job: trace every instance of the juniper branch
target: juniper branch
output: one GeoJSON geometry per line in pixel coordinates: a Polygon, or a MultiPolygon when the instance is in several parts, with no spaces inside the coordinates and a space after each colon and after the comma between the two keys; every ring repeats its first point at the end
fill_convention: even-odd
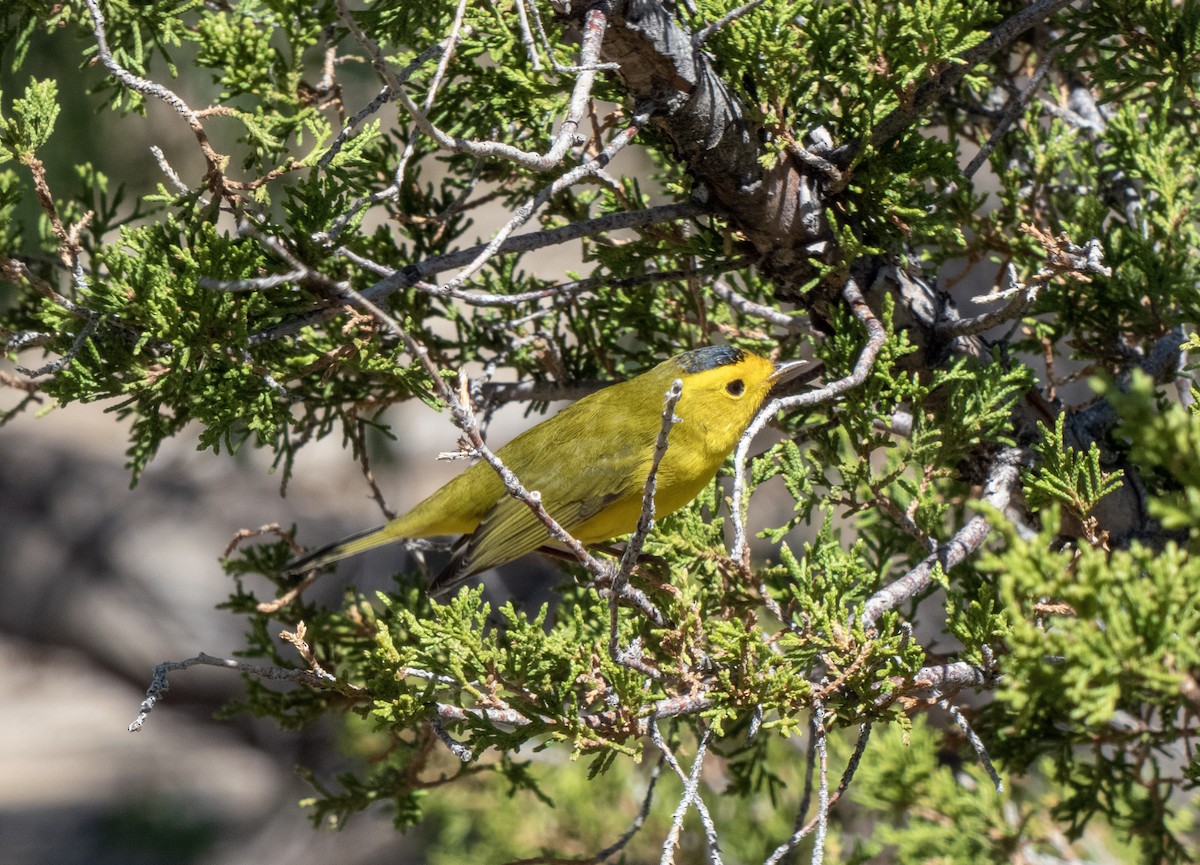
{"type": "MultiPolygon", "coordinates": [[[[987,517],[977,514],[946,543],[903,576],[877,591],[865,604],[861,620],[864,628],[871,628],[882,614],[924,591],[930,584],[935,566],[947,572],[980,547],[991,531],[987,517]]],[[[1008,507],[1010,499],[1019,482],[1019,473],[1027,454],[1019,448],[1006,448],[996,455],[983,490],[981,501],[1002,512],[1008,507]]]]}

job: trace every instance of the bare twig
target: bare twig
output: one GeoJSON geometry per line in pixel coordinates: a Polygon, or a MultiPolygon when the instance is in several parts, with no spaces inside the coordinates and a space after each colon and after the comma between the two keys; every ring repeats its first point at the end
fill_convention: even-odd
{"type": "Polygon", "coordinates": [[[560,74],[575,74],[585,71],[617,71],[621,66],[614,62],[603,63],[599,62],[588,64],[563,65],[557,61],[555,51],[546,32],[538,6],[537,2],[528,2],[527,9],[532,18],[544,51],[554,72],[560,74]]]}
{"type": "Polygon", "coordinates": [[[613,584],[614,588],[620,583],[628,579],[649,533],[654,528],[655,512],[655,498],[657,486],[657,472],[667,450],[670,431],[681,419],[673,413],[682,394],[682,379],[675,379],[665,394],[661,428],[657,438],[651,464],[644,486],[642,508],[636,528],[621,558],[618,572],[613,584]]]}
{"type": "MultiPolygon", "coordinates": [[[[469,30],[462,27],[467,4],[466,0],[459,0],[449,32],[443,42],[444,48],[428,87],[422,109],[422,113],[427,113],[432,108],[438,92],[443,82],[456,46],[459,41],[469,30]]],[[[392,187],[397,193],[401,188],[408,163],[416,151],[417,137],[411,135],[394,170],[392,187]]],[[[393,85],[393,94],[403,101],[407,98],[403,91],[393,85]]]]}
{"type": "MultiPolygon", "coordinates": [[[[510,727],[527,726],[535,721],[521,712],[508,708],[465,708],[453,705],[438,703],[435,708],[437,717],[443,721],[485,720],[494,725],[510,727]]],[[[551,719],[537,719],[541,722],[547,722],[551,719]]]]}
{"type": "MultiPolygon", "coordinates": [[[[871,628],[881,615],[925,590],[929,586],[934,568],[939,567],[945,573],[981,546],[991,530],[987,517],[977,514],[946,543],[903,576],[877,591],[865,604],[861,620],[864,628],[871,628]]],[[[981,501],[1002,512],[1007,509],[1011,497],[1018,484],[1020,471],[1027,454],[1019,448],[1007,448],[997,453],[983,490],[981,501]]]]}
{"type": "Polygon", "coordinates": [[[579,75],[568,102],[567,112],[545,154],[534,154],[502,142],[472,140],[450,135],[435,126],[422,109],[409,96],[384,58],[377,44],[360,27],[346,8],[345,0],[337,0],[339,14],[354,38],[366,51],[376,70],[386,82],[394,97],[406,110],[421,131],[434,140],[442,149],[469,154],[486,159],[503,159],[533,170],[547,170],[559,164],[571,146],[576,144],[577,130],[585,112],[595,79],[601,44],[607,25],[606,5],[596,4],[585,13],[580,53],[579,75]]]}
{"type": "Polygon", "coordinates": [[[483,248],[478,255],[445,284],[450,288],[457,288],[482,268],[500,249],[510,235],[533,216],[538,210],[556,194],[574,185],[584,178],[596,173],[608,165],[617,153],[631,143],[640,130],[649,121],[650,111],[644,108],[634,115],[627,127],[615,136],[600,154],[562,175],[534,195],[515,210],[512,216],[483,248]]]}
{"type": "Polygon", "coordinates": [[[114,57],[107,41],[104,16],[96,0],[84,0],[92,19],[97,48],[97,57],[116,79],[129,89],[144,96],[159,99],[180,115],[193,132],[207,166],[206,179],[210,187],[219,194],[227,195],[231,189],[241,188],[245,185],[230,180],[223,175],[225,159],[216,152],[210,142],[199,115],[177,94],[159,84],[135,75],[119,64],[114,57]]]}
{"type": "MultiPolygon", "coordinates": [[[[602,216],[556,228],[509,237],[494,250],[495,254],[523,253],[610,231],[643,227],[657,223],[689,218],[702,212],[699,205],[690,202],[602,216]]],[[[419,263],[394,271],[360,293],[367,301],[378,302],[396,292],[412,286],[436,274],[468,264],[488,247],[482,244],[454,252],[428,258],[419,263]]],[[[287,337],[305,328],[328,320],[341,314],[341,308],[322,309],[293,319],[251,336],[247,342],[251,346],[287,337]]]]}
{"type": "MultiPolygon", "coordinates": [[[[277,522],[263,525],[256,529],[241,529],[231,539],[223,553],[224,558],[231,557],[240,544],[246,540],[270,534],[287,543],[295,556],[303,551],[290,532],[285,532],[277,522]]],[[[308,575],[282,595],[271,602],[261,602],[256,605],[256,611],[270,616],[289,605],[307,589],[316,579],[317,575],[315,571],[308,575]]]]}
{"type": "MultiPolygon", "coordinates": [[[[745,258],[701,267],[651,272],[629,277],[615,277],[608,274],[567,281],[543,288],[511,294],[476,293],[468,290],[418,281],[413,287],[434,297],[455,299],[471,306],[486,307],[499,307],[512,306],[549,298],[569,297],[601,287],[608,289],[628,288],[650,283],[674,280],[692,279],[735,270],[745,265],[745,258]]],[[[392,268],[371,260],[344,246],[336,251],[358,266],[384,277],[390,276],[394,272],[392,268]]]]}
{"type": "Polygon", "coordinates": [[[1044,229],[1032,224],[1022,224],[1019,229],[1039,242],[1046,254],[1046,262],[1033,278],[1046,279],[1056,276],[1064,276],[1087,282],[1092,274],[1108,277],[1112,275],[1112,269],[1103,264],[1103,248],[1098,238],[1093,238],[1081,246],[1072,242],[1066,232],[1055,235],[1044,229]]]}
{"type": "Polygon", "coordinates": [[[72,362],[96,328],[100,320],[100,315],[93,313],[89,313],[87,318],[72,344],[66,352],[58,358],[36,369],[28,369],[20,365],[14,366],[17,371],[31,378],[35,378],[45,375],[51,375],[60,371],[72,362]]]}
{"type": "Polygon", "coordinates": [[[233,293],[268,290],[285,284],[297,282],[310,275],[311,271],[306,267],[300,270],[293,270],[267,276],[235,280],[216,280],[205,277],[200,278],[197,282],[199,287],[220,292],[233,293]]]}
{"type": "Polygon", "coordinates": [[[11,388],[24,391],[27,395],[35,397],[41,390],[42,386],[40,383],[15,377],[11,375],[2,369],[0,369],[0,386],[11,388]]]}
{"type": "MultiPolygon", "coordinates": [[[[58,240],[58,251],[60,260],[70,271],[73,284],[77,291],[84,292],[89,288],[87,276],[82,263],[82,248],[79,235],[94,216],[94,211],[88,211],[75,222],[68,227],[63,223],[47,179],[44,163],[33,154],[25,154],[20,160],[30,171],[36,198],[49,223],[52,232],[58,240]]],[[[14,259],[10,259],[0,266],[0,273],[10,272],[26,280],[29,285],[59,306],[78,316],[94,320],[97,316],[93,311],[75,304],[60,294],[48,283],[32,274],[26,265],[14,259]]]]}
{"type": "Polygon", "coordinates": [[[755,302],[741,295],[721,280],[715,280],[711,287],[713,294],[744,315],[752,316],[792,332],[802,332],[808,329],[807,315],[799,314],[789,314],[755,302]]]}
{"type": "Polygon", "coordinates": [[[749,13],[762,4],[765,0],[751,0],[741,6],[735,8],[719,19],[707,25],[697,32],[693,38],[693,44],[699,47],[713,35],[733,22],[749,13]]]}
{"type": "MultiPolygon", "coordinates": [[[[391,91],[385,86],[369,103],[348,119],[317,163],[320,169],[325,170],[353,135],[355,130],[369,117],[376,113],[392,99],[391,91]]],[[[401,80],[405,79],[422,64],[443,51],[443,45],[439,43],[421,54],[400,74],[401,80]]]]}
{"type": "Polygon", "coordinates": [[[981,690],[994,688],[1000,680],[999,673],[988,663],[983,668],[965,660],[922,667],[909,682],[897,677],[889,682],[898,690],[878,698],[874,703],[881,708],[892,702],[899,700],[907,706],[914,707],[921,703],[932,704],[956,694],[966,688],[981,690]]]}
{"type": "Polygon", "coordinates": [[[271,615],[288,606],[304,593],[317,580],[319,573],[315,570],[307,574],[297,583],[282,595],[272,601],[259,603],[255,606],[257,611],[266,615],[271,615]]]}
{"type": "Polygon", "coordinates": [[[24,395],[16,405],[4,410],[0,411],[0,428],[5,425],[32,405],[40,404],[44,401],[41,392],[41,385],[37,382],[20,379],[0,369],[0,387],[10,387],[17,390],[24,391],[24,395]]]}
{"type": "MultiPolygon", "coordinates": [[[[796,818],[796,827],[792,835],[775,849],[765,861],[763,865],[777,865],[791,853],[807,835],[811,833],[821,822],[821,814],[816,815],[810,820],[802,825],[803,818],[807,811],[811,796],[813,767],[818,741],[815,731],[810,740],[808,763],[806,773],[805,790],[796,818]]],[[[869,740],[872,728],[869,723],[860,724],[857,740],[853,751],[836,789],[827,796],[826,819],[830,809],[840,800],[856,772],[869,740]]],[[[815,727],[815,713],[813,718],[809,723],[815,727]]],[[[822,843],[816,847],[823,847],[822,843]]]]}
{"type": "Polygon", "coordinates": [[[366,422],[355,413],[352,436],[354,447],[357,451],[361,470],[371,492],[372,497],[379,507],[386,520],[393,520],[397,513],[389,507],[383,494],[376,481],[370,463],[366,435],[366,422]]]}
{"type": "Polygon", "coordinates": [[[997,793],[1003,793],[1003,784],[982,740],[974,730],[961,710],[947,699],[939,701],[943,709],[949,713],[966,736],[976,753],[978,760],[991,780],[997,793]]]}
{"type": "MultiPolygon", "coordinates": [[[[178,193],[182,195],[187,195],[192,192],[184,183],[176,171],[169,163],[163,151],[156,145],[152,145],[150,149],[151,154],[168,180],[178,193]]],[[[201,198],[199,202],[203,205],[208,203],[207,199],[201,198]]]]}
{"type": "Polygon", "coordinates": [[[815,716],[811,716],[809,721],[810,729],[809,743],[806,752],[806,764],[802,795],[795,817],[793,834],[776,848],[765,861],[763,865],[777,865],[797,847],[799,843],[812,830],[812,825],[805,826],[804,819],[811,803],[816,755],[815,716]]]}
{"type": "Polygon", "coordinates": [[[1041,289],[1045,287],[1045,281],[1038,281],[1028,286],[1021,284],[1017,278],[1015,267],[1010,264],[1007,269],[1010,285],[1009,289],[973,299],[977,302],[981,302],[1010,297],[1009,303],[1000,309],[964,319],[941,319],[935,324],[934,331],[938,338],[948,340],[963,336],[973,336],[1010,321],[1020,318],[1028,307],[1035,301],[1041,289]]]}
{"type": "MultiPolygon", "coordinates": [[[[94,314],[91,310],[76,303],[60,293],[49,283],[31,271],[26,263],[18,259],[8,259],[0,263],[0,277],[27,284],[36,291],[61,308],[82,319],[90,318],[94,314]]],[[[15,333],[6,340],[6,350],[13,350],[44,344],[52,340],[57,334],[31,332],[15,333]]]]}
{"type": "MultiPolygon", "coordinates": [[[[132,732],[140,729],[149,713],[167,691],[167,673],[200,664],[219,667],[273,680],[284,680],[334,691],[356,699],[368,699],[371,692],[358,686],[339,681],[322,670],[301,670],[255,665],[229,659],[217,658],[202,653],[198,657],[178,662],[165,662],[158,667],[138,717],[130,727],[132,732]]],[[[633,729],[629,730],[627,714],[616,709],[579,714],[579,721],[589,728],[599,730],[615,727],[623,734],[648,735],[661,741],[657,721],[674,717],[700,715],[713,707],[713,700],[706,692],[664,698],[648,705],[633,729]]],[[[555,728],[559,723],[554,717],[530,715],[512,708],[493,695],[493,705],[469,708],[447,703],[434,703],[432,712],[440,722],[485,722],[503,728],[524,727],[534,724],[555,728]]],[[[907,694],[928,693],[930,703],[935,702],[966,686],[986,687],[995,682],[996,677],[964,663],[922,670],[907,688],[907,694]]],[[[801,828],[798,824],[806,812],[812,786],[806,782],[804,800],[797,816],[797,831],[768,860],[768,865],[773,865],[817,826],[817,815],[801,828]]],[[[836,803],[852,779],[870,732],[869,725],[860,726],[858,743],[838,786],[828,798],[829,808],[836,803]]],[[[451,677],[412,667],[396,670],[400,678],[417,678],[445,688],[459,690],[470,685],[451,677]]],[[[712,824],[702,801],[697,796],[697,807],[703,819],[712,824]]],[[[894,693],[878,701],[883,705],[902,696],[894,693]]],[[[299,646],[298,650],[312,663],[311,655],[299,646]]],[[[675,763],[672,767],[683,776],[675,763]]],[[[715,829],[710,836],[715,840],[715,829]]]]}
{"type": "Polygon", "coordinates": [[[54,340],[56,335],[48,332],[28,331],[14,332],[5,339],[4,346],[6,352],[22,350],[27,348],[45,346],[54,340]]]}
{"type": "Polygon", "coordinates": [[[963,172],[964,178],[971,178],[986,161],[1001,139],[1011,126],[1037,90],[1051,67],[1058,54],[1057,49],[1052,48],[1046,51],[1045,55],[1031,77],[1026,87],[1007,104],[1002,115],[992,131],[989,138],[972,159],[963,172]]]}
{"type": "Polygon", "coordinates": [[[185,660],[163,662],[157,666],[138,715],[128,728],[131,733],[140,731],[148,715],[169,689],[168,677],[169,673],[199,665],[215,666],[246,673],[262,679],[287,681],[327,690],[334,690],[347,695],[359,696],[367,693],[357,686],[336,681],[330,674],[321,675],[312,671],[251,664],[233,659],[215,657],[201,652],[199,655],[185,660]]]}
{"type": "Polygon", "coordinates": [[[657,679],[661,675],[629,652],[621,650],[619,632],[619,601],[649,533],[654,528],[655,504],[658,469],[667,450],[670,430],[680,419],[673,413],[682,393],[683,381],[675,378],[665,395],[661,429],[657,437],[650,467],[644,485],[641,513],[634,532],[627,544],[611,581],[609,600],[610,626],[609,649],[610,656],[616,661],[657,679]]]}
{"type": "Polygon", "coordinates": [[[429,725],[435,735],[457,759],[464,763],[470,762],[472,755],[471,749],[454,739],[443,726],[441,716],[436,713],[428,718],[429,725]]]}
{"type": "Polygon", "coordinates": [[[530,62],[530,67],[535,71],[541,71],[541,63],[525,6],[525,0],[515,0],[515,4],[523,43],[530,62]]]}
{"type": "Polygon", "coordinates": [[[1091,275],[1111,276],[1111,269],[1103,264],[1103,248],[1095,237],[1083,246],[1076,245],[1064,234],[1056,236],[1028,224],[1022,229],[1039,241],[1046,253],[1046,263],[1037,273],[1032,284],[1025,286],[1018,280],[1015,267],[1010,264],[1007,269],[1010,287],[1006,290],[975,298],[975,302],[986,302],[1011,297],[1010,302],[1000,309],[965,319],[942,319],[937,322],[934,329],[937,337],[946,340],[964,336],[972,336],[1021,317],[1053,277],[1062,277],[1088,282],[1091,275]]]}
{"type": "Polygon", "coordinates": [[[816,745],[819,780],[818,784],[817,821],[811,861],[814,865],[819,865],[823,860],[824,846],[827,832],[829,811],[831,807],[828,782],[827,733],[825,726],[823,701],[814,697],[812,710],[814,723],[813,734],[816,739],[816,745]]]}
{"type": "Polygon", "coordinates": [[[661,774],[662,768],[666,761],[666,757],[660,757],[651,772],[647,790],[638,814],[630,826],[617,841],[597,853],[593,859],[597,863],[602,862],[619,852],[624,848],[644,824],[649,815],[657,782],[661,774]]]}
{"type": "Polygon", "coordinates": [[[980,646],[981,660],[981,667],[964,661],[938,664],[921,668],[914,678],[914,683],[929,689],[936,697],[949,697],[966,687],[980,691],[995,687],[1001,678],[993,650],[990,645],[980,646]]]}
{"type": "Polygon", "coordinates": [[[684,791],[673,815],[670,829],[664,842],[660,865],[674,862],[674,854],[683,820],[690,805],[694,803],[704,826],[708,843],[709,861],[715,865],[720,865],[721,859],[714,826],[708,810],[699,794],[699,783],[711,731],[705,729],[701,735],[697,747],[697,751],[690,773],[685,773],[662,736],[656,723],[652,719],[649,730],[652,742],[660,751],[667,763],[684,783],[684,791]]]}
{"type": "MultiPolygon", "coordinates": [[[[583,238],[615,231],[642,228],[660,223],[686,219],[703,214],[703,206],[694,202],[684,202],[632,211],[619,212],[571,223],[562,227],[526,233],[506,239],[495,252],[500,254],[525,253],[583,238]]],[[[487,245],[481,244],[438,256],[432,256],[424,261],[392,274],[395,285],[388,284],[386,280],[369,287],[362,293],[371,300],[378,300],[399,289],[407,287],[417,281],[467,264],[479,255],[487,245]]]]}
{"type": "MultiPolygon", "coordinates": [[[[425,114],[431,109],[458,41],[471,30],[462,26],[467,0],[459,0],[449,34],[442,41],[423,52],[410,64],[398,73],[394,72],[383,57],[376,43],[360,29],[347,8],[345,0],[335,0],[339,17],[367,52],[374,66],[388,84],[364,111],[370,111],[393,99],[409,100],[403,89],[405,83],[415,70],[434,57],[439,57],[438,65],[430,81],[422,110],[425,114]]],[[[327,231],[316,233],[313,238],[319,242],[333,243],[364,208],[398,196],[409,161],[416,149],[417,136],[410,136],[393,172],[393,181],[389,186],[353,201],[344,213],[334,220],[327,231]]],[[[336,152],[332,147],[319,164],[324,168],[336,152]]],[[[341,141],[335,141],[335,146],[341,148],[341,141]]],[[[363,111],[355,119],[364,116],[363,111]]]]}
{"type": "MultiPolygon", "coordinates": [[[[616,277],[608,274],[564,282],[559,284],[512,295],[470,294],[461,297],[457,291],[450,294],[470,305],[485,306],[499,306],[551,297],[571,296],[587,292],[599,287],[611,290],[636,287],[645,284],[703,277],[736,269],[744,264],[744,259],[704,267],[650,272],[630,277],[616,277]]],[[[434,293],[441,294],[445,292],[443,286],[437,286],[434,293]]]]}
{"type": "Polygon", "coordinates": [[[666,762],[665,758],[660,756],[651,773],[646,793],[639,811],[631,824],[617,841],[586,859],[566,859],[550,856],[540,856],[510,861],[505,865],[599,865],[623,850],[642,827],[648,818],[658,780],[661,776],[662,769],[666,762]]]}

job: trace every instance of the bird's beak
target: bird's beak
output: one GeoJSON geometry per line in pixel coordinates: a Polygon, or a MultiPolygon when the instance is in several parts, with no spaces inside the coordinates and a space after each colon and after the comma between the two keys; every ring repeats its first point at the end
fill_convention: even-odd
{"type": "Polygon", "coordinates": [[[797,360],[784,362],[776,363],[773,371],[769,377],[769,381],[775,386],[794,379],[810,365],[808,361],[797,360]]]}

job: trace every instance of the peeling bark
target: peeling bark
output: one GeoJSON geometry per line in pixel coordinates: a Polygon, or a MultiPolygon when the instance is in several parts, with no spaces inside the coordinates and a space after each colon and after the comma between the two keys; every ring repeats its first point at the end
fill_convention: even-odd
{"type": "MultiPolygon", "coordinates": [[[[761,166],[763,129],[748,118],[743,107],[701,48],[693,45],[693,34],[681,27],[669,9],[657,0],[619,0],[609,4],[610,20],[601,51],[603,60],[621,65],[617,73],[634,104],[654,106],[653,128],[669,139],[697,182],[697,197],[714,211],[726,214],[759,254],[761,266],[782,284],[797,285],[812,276],[816,262],[832,263],[836,251],[824,212],[818,177],[786,157],[767,170],[761,166]]],[[[580,26],[588,7],[576,7],[567,12],[580,26]]]]}

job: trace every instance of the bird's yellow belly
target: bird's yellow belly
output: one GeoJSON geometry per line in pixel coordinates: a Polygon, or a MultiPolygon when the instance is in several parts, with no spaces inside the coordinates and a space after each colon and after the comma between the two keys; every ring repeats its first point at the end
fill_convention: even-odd
{"type": "MultiPolygon", "coordinates": [[[[571,534],[584,545],[600,543],[635,531],[642,507],[643,491],[639,489],[614,502],[597,514],[571,530],[571,534]]],[[[655,518],[662,518],[689,503],[707,484],[711,478],[707,477],[684,484],[675,483],[658,489],[655,496],[655,518]]]]}

